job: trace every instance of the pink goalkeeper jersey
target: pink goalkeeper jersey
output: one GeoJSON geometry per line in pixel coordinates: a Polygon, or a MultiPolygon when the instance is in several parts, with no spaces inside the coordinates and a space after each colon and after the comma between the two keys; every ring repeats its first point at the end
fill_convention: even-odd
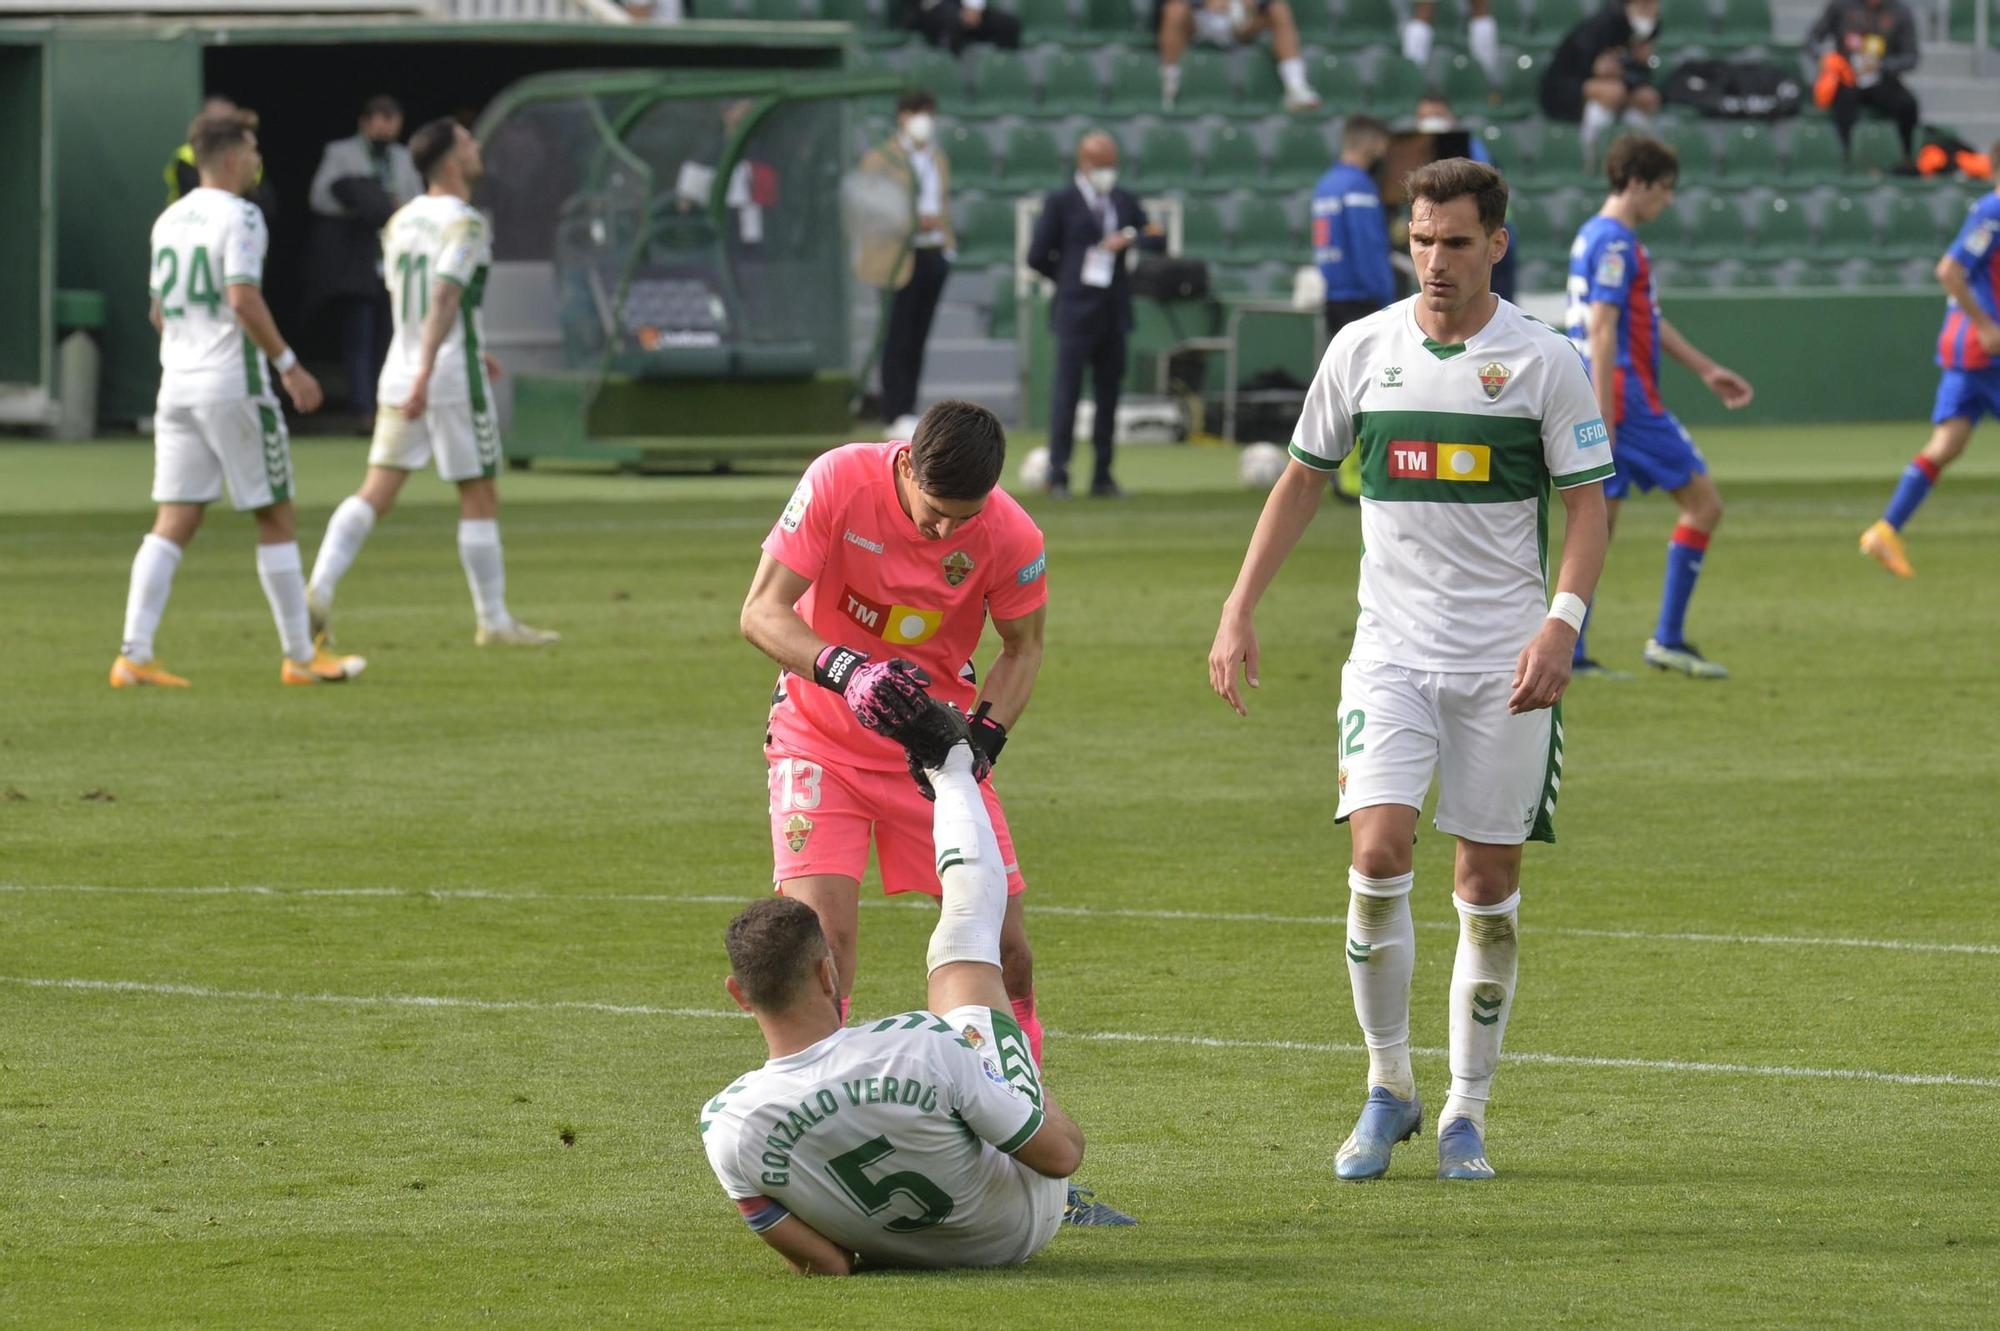
{"type": "MultiPolygon", "coordinates": [[[[942,541],[926,539],[899,503],[893,474],[907,442],[849,443],[814,460],[761,548],[813,584],[794,607],[823,640],[864,652],[877,661],[899,656],[921,666],[932,679],[931,695],[969,711],[978,695],[970,662],[988,617],[1001,621],[1024,617],[1047,604],[1044,540],[1038,527],[1015,500],[996,487],[981,512],[942,541]]],[[[900,771],[906,764],[902,748],[860,726],[840,695],[785,673],[769,727],[776,744],[863,768],[900,771]]]]}

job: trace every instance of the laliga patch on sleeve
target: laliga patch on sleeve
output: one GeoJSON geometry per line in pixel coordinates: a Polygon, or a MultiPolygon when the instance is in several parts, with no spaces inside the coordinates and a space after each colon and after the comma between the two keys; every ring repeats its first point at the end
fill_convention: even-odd
{"type": "Polygon", "coordinates": [[[1017,584],[1024,586],[1032,583],[1044,575],[1046,568],[1046,554],[1044,550],[1031,562],[1020,569],[1017,573],[1017,584]]]}
{"type": "Polygon", "coordinates": [[[1595,418],[1590,421],[1578,424],[1574,428],[1574,435],[1576,446],[1579,450],[1608,444],[1608,432],[1601,418],[1595,418]]]}
{"type": "Polygon", "coordinates": [[[1983,256],[1990,247],[1996,233],[1996,228],[2000,228],[2000,224],[1989,221],[1976,228],[1967,239],[1965,246],[1966,251],[1975,256],[1983,256]]]}
{"type": "Polygon", "coordinates": [[[802,478],[785,508],[780,520],[780,527],[787,532],[797,532],[813,496],[810,480],[802,478]]]}
{"type": "Polygon", "coordinates": [[[1625,276],[1625,260],[1621,253],[1615,251],[1605,254],[1600,260],[1595,271],[1594,284],[1603,287],[1617,287],[1623,284],[1625,276]]]}

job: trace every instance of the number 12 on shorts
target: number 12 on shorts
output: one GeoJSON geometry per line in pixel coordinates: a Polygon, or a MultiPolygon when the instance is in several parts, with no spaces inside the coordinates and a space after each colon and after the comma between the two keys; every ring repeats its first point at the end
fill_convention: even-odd
{"type": "Polygon", "coordinates": [[[818,764],[801,759],[781,759],[770,768],[769,779],[771,798],[771,812],[776,813],[792,810],[812,810],[820,805],[823,768],[818,764]]]}

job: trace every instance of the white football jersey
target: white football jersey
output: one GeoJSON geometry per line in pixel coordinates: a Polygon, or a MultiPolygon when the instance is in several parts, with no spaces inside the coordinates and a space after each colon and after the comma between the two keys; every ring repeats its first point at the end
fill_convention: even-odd
{"type": "MultiPolygon", "coordinates": [[[[913,1011],[863,1026],[843,1028],[804,1051],[765,1063],[718,1094],[701,1111],[701,1130],[709,1162],[731,1199],[769,1198],[840,1247],[885,1264],[931,1267],[992,1266],[1024,1261],[1048,1238],[1031,1223],[1048,1188],[1062,1189],[1010,1157],[1042,1127],[1043,1110],[941,1016],[913,1011]]],[[[754,1228],[766,1228],[784,1217],[767,1209],[764,1220],[745,1210],[754,1228]]]]}
{"type": "Polygon", "coordinates": [[[264,356],[242,332],[224,291],[231,284],[260,285],[268,238],[263,216],[255,204],[221,189],[201,187],[187,193],[163,212],[152,227],[149,293],[159,303],[162,319],[158,407],[198,406],[266,396],[271,378],[264,356]]]}
{"type": "Polygon", "coordinates": [[[1332,470],[1356,447],[1361,452],[1363,545],[1358,596],[1361,608],[1350,658],[1441,672],[1509,671],[1547,614],[1548,491],[1603,481],[1613,473],[1609,443],[1583,363],[1564,333],[1536,321],[1503,299],[1487,325],[1465,343],[1436,344],[1416,325],[1414,296],[1344,327],[1329,346],[1304,405],[1291,456],[1316,469],[1332,470]]]}
{"type": "Polygon", "coordinates": [[[393,215],[382,231],[383,274],[392,305],[393,339],[378,384],[378,401],[393,404],[406,400],[421,360],[424,321],[429,313],[433,283],[441,279],[461,289],[460,311],[438,351],[428,389],[430,401],[471,404],[476,412],[487,410],[489,391],[480,356],[484,336],[478,313],[492,252],[490,230],[483,214],[456,196],[426,194],[405,205],[393,215]]]}

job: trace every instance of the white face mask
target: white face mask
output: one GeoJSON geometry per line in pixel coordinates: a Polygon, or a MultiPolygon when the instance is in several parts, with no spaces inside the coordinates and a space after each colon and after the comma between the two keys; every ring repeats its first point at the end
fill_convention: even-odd
{"type": "Polygon", "coordinates": [[[1635,40],[1644,41],[1651,37],[1657,27],[1657,15],[1643,15],[1628,9],[1627,16],[1635,40]]]}
{"type": "Polygon", "coordinates": [[[1095,192],[1101,196],[1109,194],[1115,186],[1117,178],[1116,168],[1102,167],[1091,169],[1085,173],[1086,178],[1095,192]]]}
{"type": "Polygon", "coordinates": [[[1416,123],[1416,130],[1421,133],[1444,133],[1456,129],[1455,121],[1450,116],[1428,116],[1419,118],[1416,123]]]}
{"type": "Polygon", "coordinates": [[[911,142],[919,147],[927,146],[935,133],[935,119],[929,112],[919,112],[910,115],[905,122],[904,130],[911,142]]]}

